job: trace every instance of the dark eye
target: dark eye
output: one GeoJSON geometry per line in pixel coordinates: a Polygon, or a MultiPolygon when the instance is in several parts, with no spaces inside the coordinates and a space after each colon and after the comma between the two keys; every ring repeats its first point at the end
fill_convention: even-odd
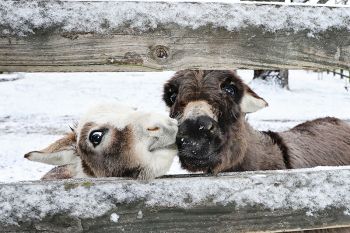
{"type": "Polygon", "coordinates": [[[171,107],[175,104],[178,93],[178,86],[171,84],[167,84],[164,86],[164,90],[163,99],[164,101],[168,107],[171,107]]]}
{"type": "Polygon", "coordinates": [[[236,88],[233,83],[224,83],[223,85],[222,83],[221,89],[230,95],[233,96],[236,94],[236,88]]]}
{"type": "Polygon", "coordinates": [[[175,103],[177,95],[178,94],[174,92],[174,93],[171,94],[169,98],[171,102],[171,103],[175,103]]]}
{"type": "Polygon", "coordinates": [[[99,145],[101,143],[104,133],[103,131],[95,131],[91,132],[89,136],[89,140],[93,145],[95,147],[99,145]]]}
{"type": "Polygon", "coordinates": [[[169,88],[168,93],[168,97],[171,104],[174,104],[176,100],[177,94],[177,90],[174,88],[169,88]]]}

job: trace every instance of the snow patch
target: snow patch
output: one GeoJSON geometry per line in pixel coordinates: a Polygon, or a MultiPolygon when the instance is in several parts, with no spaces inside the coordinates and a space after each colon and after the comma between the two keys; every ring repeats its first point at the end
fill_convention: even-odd
{"type": "Polygon", "coordinates": [[[143,217],[143,212],[140,210],[139,210],[136,218],[138,219],[142,219],[143,217]]]}
{"type": "Polygon", "coordinates": [[[110,220],[115,223],[117,223],[119,220],[120,216],[118,214],[114,213],[112,213],[110,217],[110,220]]]}
{"type": "Polygon", "coordinates": [[[63,32],[102,33],[117,31],[124,27],[138,31],[144,31],[157,28],[162,25],[173,24],[194,29],[204,26],[211,25],[215,28],[222,27],[232,32],[249,26],[261,27],[268,31],[284,30],[295,31],[306,30],[313,33],[325,31],[330,28],[339,28],[350,30],[350,9],[345,7],[334,8],[326,7],[282,6],[243,4],[215,3],[202,2],[196,3],[184,2],[180,3],[168,2],[127,2],[119,1],[97,2],[92,1],[83,3],[71,1],[66,2],[58,1],[0,1],[0,35],[13,35],[22,36],[32,34],[38,29],[55,30],[59,27],[63,32]]]}

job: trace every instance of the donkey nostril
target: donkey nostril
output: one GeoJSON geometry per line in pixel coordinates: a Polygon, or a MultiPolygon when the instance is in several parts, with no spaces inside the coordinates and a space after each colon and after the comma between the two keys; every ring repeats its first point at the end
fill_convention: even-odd
{"type": "Polygon", "coordinates": [[[211,131],[214,129],[214,124],[212,123],[210,125],[209,124],[207,128],[210,132],[211,131]]]}
{"type": "Polygon", "coordinates": [[[181,137],[183,138],[178,138],[177,142],[179,143],[177,144],[184,145],[186,143],[185,138],[181,137]]]}
{"type": "Polygon", "coordinates": [[[157,127],[151,127],[147,128],[148,131],[152,131],[152,132],[160,130],[160,128],[156,126],[157,127]]]}
{"type": "Polygon", "coordinates": [[[199,130],[204,130],[205,129],[210,131],[213,130],[214,126],[213,123],[209,122],[211,123],[209,123],[206,125],[201,125],[199,126],[199,130]]]}
{"type": "Polygon", "coordinates": [[[214,127],[215,129],[215,124],[213,119],[209,117],[205,116],[200,116],[195,120],[193,126],[191,127],[195,127],[195,130],[204,131],[213,131],[214,127]]]}

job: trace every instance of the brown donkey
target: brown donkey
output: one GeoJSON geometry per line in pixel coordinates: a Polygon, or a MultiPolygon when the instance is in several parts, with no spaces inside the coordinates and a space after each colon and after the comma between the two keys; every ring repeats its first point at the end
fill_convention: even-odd
{"type": "Polygon", "coordinates": [[[298,168],[302,168],[326,165],[350,165],[350,125],[339,119],[328,117],[306,122],[284,132],[261,132],[253,129],[245,119],[245,114],[256,111],[267,106],[267,102],[251,90],[233,71],[201,71],[184,70],[176,73],[165,85],[163,99],[170,108],[170,116],[179,120],[179,128],[177,136],[177,144],[179,151],[179,156],[183,167],[191,171],[201,171],[215,173],[229,171],[265,170],[298,168]]]}

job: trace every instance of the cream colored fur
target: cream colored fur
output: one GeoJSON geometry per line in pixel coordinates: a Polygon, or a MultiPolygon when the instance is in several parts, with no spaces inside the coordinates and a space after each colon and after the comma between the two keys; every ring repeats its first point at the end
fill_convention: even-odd
{"type": "MultiPolygon", "coordinates": [[[[126,127],[131,128],[133,138],[132,151],[134,152],[129,160],[137,164],[143,169],[139,177],[143,179],[149,179],[164,175],[168,171],[177,152],[175,141],[177,130],[177,121],[167,116],[155,113],[149,113],[138,111],[133,108],[117,104],[106,104],[96,106],[90,109],[80,120],[75,130],[75,138],[73,141],[72,133],[56,141],[43,150],[30,152],[25,157],[30,160],[55,165],[66,165],[67,172],[71,173],[73,178],[90,177],[84,170],[82,164],[82,156],[80,156],[77,147],[77,142],[79,142],[84,125],[93,122],[96,126],[91,128],[90,132],[99,127],[107,124],[116,129],[122,130],[126,127]]],[[[103,153],[103,150],[108,149],[109,143],[112,138],[111,134],[107,134],[106,139],[102,141],[100,146],[96,149],[96,153],[103,153]]],[[[88,140],[84,140],[86,144],[91,144],[88,140]]]]}

